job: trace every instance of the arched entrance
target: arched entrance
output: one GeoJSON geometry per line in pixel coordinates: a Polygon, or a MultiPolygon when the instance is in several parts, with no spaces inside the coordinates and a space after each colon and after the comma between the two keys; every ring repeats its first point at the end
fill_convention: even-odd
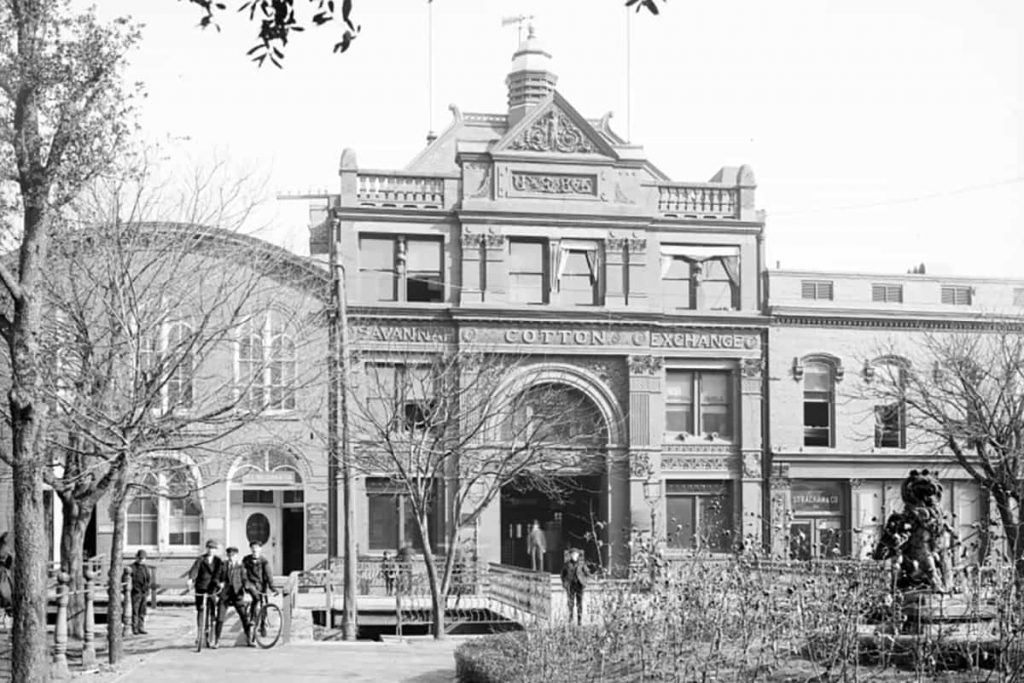
{"type": "Polygon", "coordinates": [[[578,377],[556,373],[544,373],[522,391],[521,420],[534,421],[536,428],[545,430],[544,440],[552,446],[549,459],[526,476],[503,487],[501,494],[501,563],[530,568],[529,535],[533,524],[538,522],[545,541],[544,570],[556,573],[562,565],[564,553],[570,548],[581,549],[589,561],[606,560],[607,529],[609,518],[608,453],[612,430],[607,408],[578,377]]]}
{"type": "Polygon", "coordinates": [[[237,546],[245,554],[251,541],[258,540],[264,545],[264,554],[268,559],[275,574],[284,574],[304,569],[305,535],[303,483],[297,461],[288,451],[278,446],[259,446],[240,458],[235,464],[229,480],[229,512],[230,526],[227,543],[237,546]]]}

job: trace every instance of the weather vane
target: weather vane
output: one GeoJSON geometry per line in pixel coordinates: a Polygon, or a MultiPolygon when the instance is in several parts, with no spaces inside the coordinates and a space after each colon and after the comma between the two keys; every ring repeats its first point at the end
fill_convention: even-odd
{"type": "Polygon", "coordinates": [[[535,15],[521,15],[506,17],[502,19],[501,23],[502,27],[517,24],[518,42],[522,43],[522,36],[523,24],[527,22],[529,29],[529,33],[531,36],[533,32],[532,21],[535,15]]]}

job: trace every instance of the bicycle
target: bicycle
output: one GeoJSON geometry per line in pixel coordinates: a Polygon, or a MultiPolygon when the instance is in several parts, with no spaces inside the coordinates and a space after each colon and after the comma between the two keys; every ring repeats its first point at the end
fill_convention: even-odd
{"type": "Polygon", "coordinates": [[[250,609],[250,627],[253,632],[253,638],[261,648],[268,649],[274,646],[279,640],[283,625],[283,621],[280,608],[269,601],[265,592],[260,592],[257,599],[253,599],[250,609]]]}
{"type": "Polygon", "coordinates": [[[200,622],[202,625],[201,631],[197,634],[196,645],[196,651],[200,653],[204,646],[210,648],[215,639],[215,630],[217,603],[218,594],[214,593],[196,593],[196,597],[203,596],[203,604],[201,610],[201,617],[200,622]]]}

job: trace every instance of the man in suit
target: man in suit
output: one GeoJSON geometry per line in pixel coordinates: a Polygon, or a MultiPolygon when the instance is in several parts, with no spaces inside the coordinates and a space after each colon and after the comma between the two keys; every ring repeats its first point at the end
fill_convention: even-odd
{"type": "Polygon", "coordinates": [[[248,579],[237,548],[230,547],[226,549],[227,559],[223,571],[223,589],[221,593],[217,616],[215,636],[215,643],[219,643],[227,608],[233,606],[240,619],[246,638],[247,645],[251,647],[255,646],[254,635],[250,628],[250,622],[244,601],[245,594],[253,589],[248,579]]]}
{"type": "MultiPolygon", "coordinates": [[[[195,597],[197,628],[197,643],[203,636],[203,609],[205,601],[209,600],[211,604],[206,608],[211,610],[216,609],[215,598],[220,592],[223,582],[223,561],[218,555],[219,544],[213,540],[208,540],[205,545],[205,553],[197,558],[188,572],[187,585],[189,590],[195,590],[195,597]]],[[[210,646],[215,649],[218,643],[214,642],[210,646]]]]}
{"type": "Polygon", "coordinates": [[[136,554],[136,558],[131,567],[132,634],[147,634],[144,625],[147,609],[148,598],[153,586],[153,577],[152,570],[144,563],[148,555],[144,549],[139,549],[136,554]]]}
{"type": "Polygon", "coordinates": [[[574,548],[570,550],[569,559],[563,566],[561,573],[561,580],[567,595],[569,611],[569,622],[571,623],[575,612],[577,624],[581,624],[582,618],[584,589],[589,581],[589,572],[584,559],[582,559],[578,549],[574,548]]]}
{"type": "Polygon", "coordinates": [[[245,577],[248,584],[248,590],[252,598],[252,607],[250,615],[250,621],[255,620],[261,597],[269,593],[277,593],[273,586],[273,573],[270,567],[268,559],[262,555],[262,543],[256,539],[250,542],[250,553],[242,559],[242,564],[245,571],[245,577]]]}

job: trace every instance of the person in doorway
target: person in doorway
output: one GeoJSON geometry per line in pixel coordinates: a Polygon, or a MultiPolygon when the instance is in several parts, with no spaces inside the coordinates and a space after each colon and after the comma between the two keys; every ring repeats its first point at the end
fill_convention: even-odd
{"type": "Polygon", "coordinates": [[[385,582],[386,595],[390,596],[394,594],[395,585],[398,574],[398,569],[396,561],[391,555],[389,551],[384,551],[381,564],[381,574],[385,582]]]}
{"type": "Polygon", "coordinates": [[[252,585],[248,581],[246,569],[241,561],[238,549],[233,546],[226,549],[227,559],[223,569],[223,588],[220,594],[215,631],[215,638],[214,643],[211,647],[216,648],[219,643],[228,606],[234,607],[242,625],[246,638],[247,646],[255,647],[255,635],[250,627],[249,615],[244,602],[245,595],[252,592],[252,585]]]}
{"type": "Polygon", "coordinates": [[[582,558],[578,549],[572,548],[569,553],[569,558],[562,567],[561,574],[561,581],[567,595],[569,611],[569,622],[572,622],[575,610],[577,624],[581,624],[582,619],[583,601],[584,590],[589,580],[589,573],[585,562],[582,558]]]}
{"type": "MultiPolygon", "coordinates": [[[[203,622],[204,606],[207,600],[211,602],[206,609],[216,609],[216,596],[220,593],[223,583],[223,560],[218,556],[219,544],[211,539],[206,542],[204,554],[196,558],[187,575],[187,586],[189,591],[194,590],[195,596],[197,631],[197,644],[203,636],[203,622]]],[[[215,642],[210,647],[217,648],[215,642]]]]}
{"type": "Polygon", "coordinates": [[[136,554],[136,558],[130,567],[131,573],[132,630],[132,634],[146,634],[145,625],[149,595],[153,587],[153,578],[151,569],[145,563],[147,556],[145,549],[139,549],[136,554]]]}
{"type": "Polygon", "coordinates": [[[531,567],[533,571],[544,571],[544,559],[546,551],[546,536],[538,520],[535,519],[528,534],[527,541],[528,554],[531,560],[531,567]]]}

